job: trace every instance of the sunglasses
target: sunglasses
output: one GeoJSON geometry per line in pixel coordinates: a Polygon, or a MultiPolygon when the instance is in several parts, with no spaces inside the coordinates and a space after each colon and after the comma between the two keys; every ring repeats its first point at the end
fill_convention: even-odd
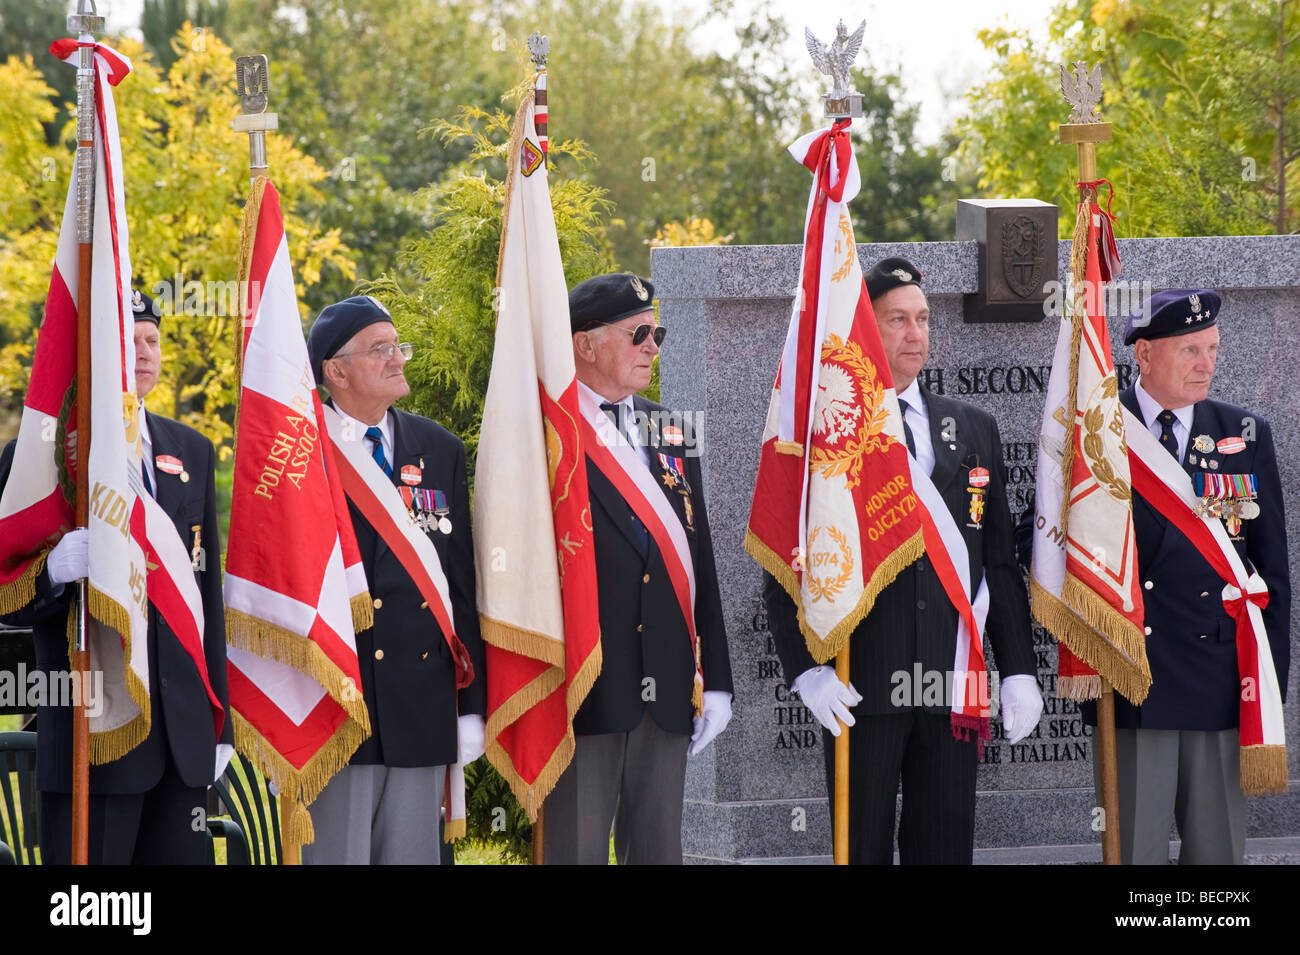
{"type": "Polygon", "coordinates": [[[648,323],[639,325],[633,330],[611,326],[617,330],[632,336],[632,346],[641,346],[648,337],[652,337],[656,347],[661,346],[667,335],[667,328],[661,325],[653,325],[648,323]]]}

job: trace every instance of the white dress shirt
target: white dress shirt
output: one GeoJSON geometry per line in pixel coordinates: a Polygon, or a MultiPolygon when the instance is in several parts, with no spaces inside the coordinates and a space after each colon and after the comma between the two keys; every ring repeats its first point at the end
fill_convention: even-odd
{"type": "Polygon", "coordinates": [[[927,409],[918,378],[898,396],[900,402],[907,402],[907,409],[904,413],[905,420],[912,433],[916,459],[926,475],[932,475],[935,463],[935,455],[927,409]]]}
{"type": "Polygon", "coordinates": [[[579,387],[599,406],[603,404],[614,404],[620,406],[620,431],[637,453],[645,465],[650,468],[649,450],[647,446],[646,437],[638,426],[633,405],[633,396],[629,395],[616,402],[612,402],[597,393],[580,380],[576,380],[579,387]]]}
{"type": "MultiPolygon", "coordinates": [[[[1162,426],[1158,417],[1165,409],[1144,389],[1140,377],[1135,385],[1135,393],[1143,420],[1151,434],[1160,439],[1162,432],[1162,426]]],[[[1177,409],[1167,409],[1174,413],[1175,419],[1172,428],[1178,447],[1178,460],[1181,464],[1185,458],[1193,420],[1193,405],[1188,405],[1177,409]]]]}

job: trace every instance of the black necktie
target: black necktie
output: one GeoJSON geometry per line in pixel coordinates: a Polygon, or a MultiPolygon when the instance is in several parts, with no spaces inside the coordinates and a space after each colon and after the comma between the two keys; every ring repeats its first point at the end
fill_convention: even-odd
{"type": "Polygon", "coordinates": [[[622,433],[621,416],[621,405],[614,403],[605,402],[600,405],[602,411],[604,411],[621,434],[622,433]]]}
{"type": "Polygon", "coordinates": [[[1157,419],[1161,425],[1160,443],[1175,459],[1179,460],[1179,451],[1178,442],[1173,430],[1173,424],[1177,418],[1170,410],[1162,410],[1157,419]]]}
{"type": "Polygon", "coordinates": [[[905,434],[905,439],[908,450],[912,457],[916,457],[916,448],[913,433],[907,421],[906,414],[910,409],[909,403],[902,399],[898,399],[903,416],[903,426],[905,434]]]}
{"type": "Polygon", "coordinates": [[[141,466],[141,470],[144,486],[147,492],[151,497],[155,496],[153,487],[145,461],[142,458],[141,466]]]}

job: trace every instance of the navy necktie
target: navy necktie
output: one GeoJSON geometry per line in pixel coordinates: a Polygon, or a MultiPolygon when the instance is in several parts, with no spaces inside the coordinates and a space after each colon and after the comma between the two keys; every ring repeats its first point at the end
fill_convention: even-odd
{"type": "Polygon", "coordinates": [[[1161,425],[1160,443],[1175,459],[1179,460],[1179,451],[1178,442],[1173,430],[1173,424],[1176,419],[1174,413],[1168,410],[1162,410],[1157,418],[1161,425]]]}
{"type": "Polygon", "coordinates": [[[365,437],[374,442],[372,457],[385,474],[391,479],[393,471],[384,454],[382,439],[382,432],[378,426],[370,426],[365,433],[365,437]]]}
{"type": "Polygon", "coordinates": [[[909,403],[903,399],[899,399],[900,408],[902,412],[903,420],[903,426],[905,434],[905,439],[908,450],[912,457],[916,457],[916,450],[913,433],[907,421],[906,414],[910,408],[909,403]]]}
{"type": "Polygon", "coordinates": [[[153,498],[155,495],[153,487],[145,461],[142,458],[141,466],[141,470],[144,486],[147,492],[153,498]]]}

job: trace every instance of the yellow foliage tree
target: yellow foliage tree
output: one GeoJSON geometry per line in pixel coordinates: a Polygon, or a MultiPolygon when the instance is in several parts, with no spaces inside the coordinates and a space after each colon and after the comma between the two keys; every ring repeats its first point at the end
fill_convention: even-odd
{"type": "MultiPolygon", "coordinates": [[[[235,394],[234,330],[240,311],[236,265],[242,206],[248,191],[248,140],[229,125],[238,111],[232,50],[211,33],[185,25],[172,42],[178,58],[164,76],[137,42],[125,38],[113,45],[132,60],[134,71],[115,89],[135,286],[154,296],[162,307],[163,374],[146,401],[150,409],[193,425],[229,453],[235,394]]],[[[0,241],[0,328],[10,330],[9,362],[0,357],[0,401],[19,401],[26,386],[22,365],[35,338],[35,320],[46,292],[73,152],[74,122],[67,127],[64,150],[53,157],[38,138],[42,104],[50,92],[31,65],[9,61],[6,89],[13,91],[0,109],[4,146],[0,148],[0,201],[23,204],[20,216],[7,219],[0,241]],[[17,201],[7,185],[26,176],[26,190],[17,201]],[[54,172],[38,183],[35,177],[52,167],[54,172]],[[15,150],[8,140],[20,131],[15,150]]],[[[282,198],[286,232],[297,280],[315,284],[326,267],[352,278],[356,267],[337,230],[322,231],[293,212],[300,203],[321,198],[315,186],[328,172],[292,145],[291,136],[272,134],[266,138],[270,172],[282,198]]]]}
{"type": "Polygon", "coordinates": [[[670,247],[713,246],[727,244],[734,237],[734,233],[718,236],[712,221],[706,218],[689,215],[684,221],[671,221],[666,223],[656,231],[654,238],[645,241],[652,247],[670,247]]]}

